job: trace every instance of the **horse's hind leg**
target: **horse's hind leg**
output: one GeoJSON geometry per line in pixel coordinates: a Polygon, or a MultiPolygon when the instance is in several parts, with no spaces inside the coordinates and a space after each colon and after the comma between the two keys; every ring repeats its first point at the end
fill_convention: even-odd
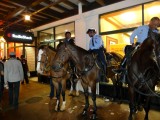
{"type": "Polygon", "coordinates": [[[89,98],[88,100],[89,95],[88,90],[88,86],[84,83],[82,81],[83,90],[84,88],[85,101],[85,106],[82,113],[83,117],[85,115],[87,115],[87,111],[89,106],[89,98]]]}
{"type": "Polygon", "coordinates": [[[93,110],[92,119],[95,120],[97,116],[96,115],[97,108],[96,101],[96,83],[94,83],[91,85],[91,89],[92,93],[91,95],[93,103],[93,110]]]}
{"type": "Polygon", "coordinates": [[[63,100],[62,105],[60,109],[62,111],[64,111],[66,107],[65,92],[66,88],[66,81],[64,79],[62,82],[62,98],[63,100]]]}
{"type": "Polygon", "coordinates": [[[128,119],[129,120],[135,119],[135,115],[136,111],[135,102],[134,103],[135,99],[134,101],[135,97],[135,93],[133,89],[133,87],[132,89],[130,85],[128,88],[129,90],[130,104],[129,102],[130,113],[128,119]]]}
{"type": "Polygon", "coordinates": [[[145,102],[144,108],[145,112],[145,116],[144,120],[148,120],[148,115],[150,108],[150,97],[148,97],[145,102]]]}

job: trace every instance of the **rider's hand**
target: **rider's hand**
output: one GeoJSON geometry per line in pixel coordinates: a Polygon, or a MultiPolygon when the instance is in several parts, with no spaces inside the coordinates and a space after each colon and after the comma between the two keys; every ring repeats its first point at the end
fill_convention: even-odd
{"type": "Polygon", "coordinates": [[[132,47],[136,47],[136,46],[133,42],[132,47]]]}

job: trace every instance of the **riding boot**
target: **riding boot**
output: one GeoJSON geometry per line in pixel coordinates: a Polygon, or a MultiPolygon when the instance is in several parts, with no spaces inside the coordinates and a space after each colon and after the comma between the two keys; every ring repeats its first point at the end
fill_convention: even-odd
{"type": "Polygon", "coordinates": [[[102,65],[103,71],[103,73],[101,79],[102,82],[109,82],[109,80],[107,78],[107,69],[106,65],[102,65]]]}

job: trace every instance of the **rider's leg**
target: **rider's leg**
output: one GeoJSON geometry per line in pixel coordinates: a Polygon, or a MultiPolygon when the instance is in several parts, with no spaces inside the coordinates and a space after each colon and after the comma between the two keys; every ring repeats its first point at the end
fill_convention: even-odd
{"type": "Polygon", "coordinates": [[[112,71],[115,73],[119,74],[123,72],[125,70],[126,64],[127,59],[125,55],[124,58],[122,60],[120,65],[118,69],[113,69],[112,71]]]}

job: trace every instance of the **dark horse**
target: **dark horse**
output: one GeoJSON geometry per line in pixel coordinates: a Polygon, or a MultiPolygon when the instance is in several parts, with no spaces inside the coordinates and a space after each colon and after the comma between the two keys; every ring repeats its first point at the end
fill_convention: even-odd
{"type": "Polygon", "coordinates": [[[55,72],[52,68],[52,64],[53,64],[52,62],[54,57],[56,53],[55,49],[49,46],[44,46],[44,48],[39,50],[38,56],[37,71],[39,73],[43,75],[47,76],[51,78],[54,85],[56,89],[57,105],[56,103],[55,110],[58,111],[60,110],[63,111],[65,110],[65,103],[66,105],[65,96],[66,84],[66,80],[70,78],[70,75],[68,70],[69,70],[68,64],[64,65],[62,69],[58,71],[55,72]],[[60,93],[62,93],[63,102],[61,108],[60,107],[60,93]]]}
{"type": "Polygon", "coordinates": [[[144,109],[146,114],[144,119],[147,120],[148,120],[148,113],[150,109],[150,103],[151,97],[157,95],[154,91],[155,87],[155,86],[159,80],[160,75],[159,72],[159,65],[157,62],[159,58],[160,52],[160,42],[155,40],[150,39],[152,38],[147,38],[141,45],[131,58],[131,62],[130,60],[127,70],[128,74],[128,85],[130,101],[129,105],[130,109],[130,114],[128,119],[130,120],[134,119],[135,115],[136,112],[138,108],[137,106],[142,103],[144,109]],[[136,98],[137,95],[140,99],[138,101],[136,98]]]}
{"type": "Polygon", "coordinates": [[[101,76],[99,75],[102,73],[100,67],[98,67],[98,63],[96,57],[95,59],[94,55],[87,51],[75,45],[73,45],[66,43],[60,43],[57,47],[57,52],[53,61],[54,61],[53,68],[55,70],[60,70],[66,62],[67,63],[70,59],[74,61],[77,71],[77,73],[81,79],[81,83],[83,87],[84,91],[85,99],[85,106],[83,110],[82,115],[87,115],[87,111],[89,107],[89,101],[88,96],[89,98],[88,86],[91,87],[91,95],[93,103],[93,108],[92,119],[96,119],[96,113],[97,109],[96,102],[96,82],[100,80],[101,76]],[[87,70],[87,71],[84,70],[88,69],[87,70]]]}

